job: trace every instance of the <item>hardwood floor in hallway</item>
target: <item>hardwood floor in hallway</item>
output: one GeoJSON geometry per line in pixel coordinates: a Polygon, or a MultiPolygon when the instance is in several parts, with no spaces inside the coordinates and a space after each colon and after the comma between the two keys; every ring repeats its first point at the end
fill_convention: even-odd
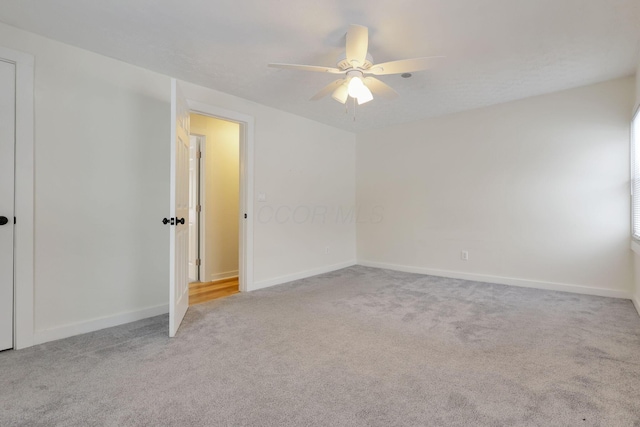
{"type": "Polygon", "coordinates": [[[229,296],[239,292],[239,284],[238,277],[209,282],[194,282],[189,284],[189,305],[191,306],[215,299],[229,296]]]}

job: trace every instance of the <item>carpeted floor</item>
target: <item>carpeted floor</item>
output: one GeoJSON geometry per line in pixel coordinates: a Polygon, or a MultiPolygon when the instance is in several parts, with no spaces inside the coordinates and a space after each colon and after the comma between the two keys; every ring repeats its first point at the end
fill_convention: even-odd
{"type": "Polygon", "coordinates": [[[177,337],[169,340],[167,315],[17,351],[0,353],[0,426],[11,426],[433,426],[640,426],[640,319],[630,301],[432,277],[357,266],[251,293],[236,295],[190,308],[177,337]]]}

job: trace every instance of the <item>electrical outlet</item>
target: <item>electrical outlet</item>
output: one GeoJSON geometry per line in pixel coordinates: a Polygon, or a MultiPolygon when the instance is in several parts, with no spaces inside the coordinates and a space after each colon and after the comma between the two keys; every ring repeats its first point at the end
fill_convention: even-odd
{"type": "Polygon", "coordinates": [[[464,249],[461,253],[461,260],[466,261],[470,260],[469,259],[469,252],[465,250],[464,249]]]}

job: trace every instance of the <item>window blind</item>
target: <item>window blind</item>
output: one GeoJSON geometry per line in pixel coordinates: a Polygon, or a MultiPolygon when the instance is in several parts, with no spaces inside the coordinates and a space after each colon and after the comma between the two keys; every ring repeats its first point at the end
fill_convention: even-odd
{"type": "Polygon", "coordinates": [[[631,175],[632,213],[632,235],[634,239],[640,240],[640,106],[633,116],[631,128],[631,175]]]}

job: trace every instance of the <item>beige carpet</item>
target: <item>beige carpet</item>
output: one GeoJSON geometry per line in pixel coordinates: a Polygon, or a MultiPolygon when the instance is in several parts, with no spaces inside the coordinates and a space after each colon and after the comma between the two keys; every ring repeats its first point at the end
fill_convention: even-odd
{"type": "Polygon", "coordinates": [[[447,279],[361,267],[350,268],[247,294],[240,294],[190,308],[176,339],[167,339],[167,315],[18,351],[0,353],[0,426],[205,426],[640,426],[640,319],[630,301],[447,279]]]}

